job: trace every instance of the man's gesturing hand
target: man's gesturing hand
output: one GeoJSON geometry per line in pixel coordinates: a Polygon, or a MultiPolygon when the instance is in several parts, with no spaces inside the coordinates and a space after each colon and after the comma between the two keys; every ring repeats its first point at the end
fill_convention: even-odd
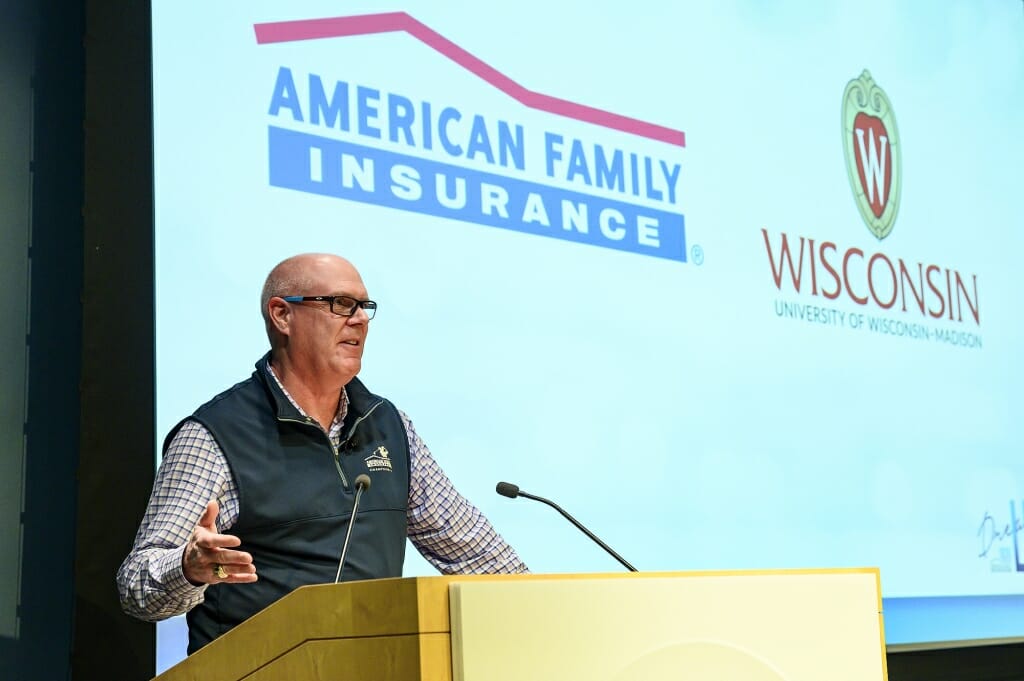
{"type": "Polygon", "coordinates": [[[219,507],[216,501],[210,501],[192,534],[183,554],[183,566],[184,576],[192,583],[197,585],[222,582],[235,583],[255,582],[257,578],[256,571],[251,554],[243,551],[231,550],[242,543],[237,536],[217,533],[216,523],[219,507]]]}

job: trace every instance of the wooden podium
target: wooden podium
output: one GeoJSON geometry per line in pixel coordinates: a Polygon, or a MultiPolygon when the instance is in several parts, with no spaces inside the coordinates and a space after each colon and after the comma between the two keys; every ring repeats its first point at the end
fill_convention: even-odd
{"type": "Polygon", "coordinates": [[[442,681],[565,680],[742,679],[746,681],[809,681],[825,678],[841,681],[886,681],[886,669],[878,569],[431,577],[377,580],[300,588],[159,676],[156,681],[311,681],[325,679],[372,681],[442,681]]]}

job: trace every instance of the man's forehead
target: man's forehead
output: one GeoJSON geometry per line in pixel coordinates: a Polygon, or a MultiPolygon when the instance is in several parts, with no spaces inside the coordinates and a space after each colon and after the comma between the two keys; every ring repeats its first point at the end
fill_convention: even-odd
{"type": "Polygon", "coordinates": [[[361,288],[363,284],[361,277],[355,267],[346,260],[339,258],[323,258],[311,263],[307,270],[311,280],[318,284],[330,287],[339,286],[356,286],[361,288]]]}
{"type": "Polygon", "coordinates": [[[358,277],[354,278],[325,278],[314,282],[314,287],[317,291],[316,295],[346,295],[361,298],[366,296],[366,289],[362,281],[358,277]]]}

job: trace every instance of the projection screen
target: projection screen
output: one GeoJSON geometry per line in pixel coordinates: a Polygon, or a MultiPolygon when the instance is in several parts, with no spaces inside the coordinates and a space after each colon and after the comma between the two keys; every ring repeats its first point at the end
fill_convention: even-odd
{"type": "MultiPolygon", "coordinates": [[[[548,3],[180,2],[153,3],[158,437],[210,397],[247,376],[268,347],[257,304],[263,279],[276,262],[299,252],[336,252],[356,264],[378,309],[359,377],[407,413],[446,472],[537,572],[616,571],[619,565],[546,507],[493,494],[499,479],[556,499],[642,570],[880,566],[888,644],[1024,637],[1024,558],[1019,550],[1024,512],[1021,321],[1013,302],[1024,285],[1020,202],[1024,60],[1020,2],[885,2],[548,3]]],[[[181,621],[161,628],[161,666],[181,654],[181,621]]],[[[430,567],[411,550],[405,574],[429,574],[430,567]]]]}

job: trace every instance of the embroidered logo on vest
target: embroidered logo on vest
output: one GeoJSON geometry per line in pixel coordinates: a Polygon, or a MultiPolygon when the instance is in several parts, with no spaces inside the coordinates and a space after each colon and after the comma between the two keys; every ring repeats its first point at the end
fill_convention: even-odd
{"type": "Polygon", "coordinates": [[[375,449],[373,453],[365,459],[368,468],[371,472],[382,471],[392,472],[392,464],[390,459],[388,450],[383,445],[375,449]]]}

